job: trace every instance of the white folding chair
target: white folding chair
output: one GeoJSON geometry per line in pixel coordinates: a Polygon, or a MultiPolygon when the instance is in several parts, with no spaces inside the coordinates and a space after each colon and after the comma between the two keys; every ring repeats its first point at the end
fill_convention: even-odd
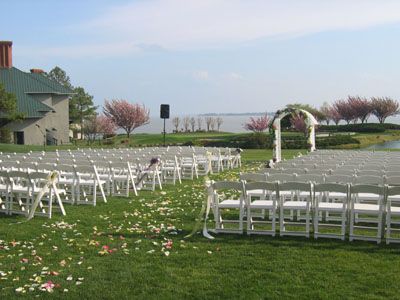
{"type": "Polygon", "coordinates": [[[106,181],[106,193],[107,195],[111,195],[111,189],[112,183],[110,165],[110,161],[108,161],[106,157],[101,157],[103,158],[96,157],[95,160],[90,160],[90,163],[96,166],[97,171],[99,176],[99,179],[102,180],[106,181]]]}
{"type": "Polygon", "coordinates": [[[347,211],[348,204],[349,198],[349,184],[325,183],[320,184],[315,184],[313,188],[314,192],[314,199],[315,203],[314,208],[314,236],[316,239],[320,237],[329,238],[337,238],[345,240],[346,229],[347,211]],[[339,215],[340,224],[332,223],[325,221],[324,223],[324,218],[322,218],[320,223],[320,213],[325,213],[323,212],[339,215]],[[339,234],[335,233],[324,233],[320,232],[320,226],[334,228],[339,226],[341,230],[339,234]],[[340,195],[339,199],[334,199],[337,201],[332,201],[333,194],[338,194],[340,195]],[[347,197],[343,197],[342,195],[347,195],[347,197]]]}
{"type": "Polygon", "coordinates": [[[349,241],[358,240],[375,241],[380,244],[382,237],[382,225],[384,209],[384,186],[361,184],[357,185],[351,185],[350,190],[351,199],[350,202],[350,228],[349,241]],[[367,235],[355,234],[354,229],[377,231],[375,236],[367,235]],[[356,226],[356,214],[363,217],[358,219],[364,224],[356,226]],[[375,195],[376,202],[372,204],[370,195],[375,195]],[[367,195],[365,200],[361,195],[367,195]]]}
{"type": "Polygon", "coordinates": [[[265,182],[251,182],[245,183],[245,191],[247,195],[246,199],[247,215],[247,234],[266,234],[274,236],[276,235],[276,222],[278,205],[279,201],[278,185],[277,181],[272,183],[263,181],[265,182]],[[269,218],[272,221],[267,221],[263,217],[260,221],[258,218],[260,213],[254,214],[253,211],[256,210],[269,211],[269,218]],[[253,200],[251,196],[253,191],[259,191],[263,191],[262,195],[257,200],[253,200]],[[254,227],[259,224],[265,225],[271,224],[271,229],[266,229],[265,228],[259,229],[254,227]]]}
{"type": "Polygon", "coordinates": [[[58,172],[59,175],[57,180],[57,184],[59,188],[63,203],[75,204],[76,194],[77,177],[74,165],[64,164],[59,163],[54,165],[54,170],[58,172]]]}
{"type": "MultiPolygon", "coordinates": [[[[28,210],[35,209],[31,207],[39,194],[39,193],[44,192],[44,193],[38,203],[39,211],[35,211],[34,215],[42,216],[46,216],[51,219],[53,212],[53,202],[58,205],[58,207],[64,217],[66,214],[63,204],[60,197],[59,191],[56,185],[56,181],[47,189],[44,188],[48,180],[49,173],[39,172],[28,173],[28,175],[32,185],[31,194],[31,202],[28,210]]],[[[53,173],[58,176],[57,172],[53,173]]]]}
{"type": "MultiPolygon", "coordinates": [[[[310,231],[311,211],[311,207],[313,200],[313,196],[311,187],[311,183],[291,182],[285,182],[278,185],[280,197],[280,235],[283,236],[287,235],[298,236],[302,236],[309,237],[310,231]],[[285,216],[285,210],[295,211],[299,211],[301,217],[301,212],[305,212],[305,223],[293,221],[286,221],[284,220],[289,218],[289,217],[285,216]],[[298,231],[288,230],[287,226],[304,226],[306,230],[302,231],[298,231]],[[303,197],[299,199],[296,195],[303,192],[307,192],[309,196],[307,197],[303,197]],[[293,196],[290,200],[284,195],[290,192],[293,196]],[[285,193],[281,197],[281,192],[285,193]]],[[[290,216],[290,220],[292,219],[292,212],[290,216]]]]}
{"type": "Polygon", "coordinates": [[[148,190],[155,191],[157,184],[161,191],[162,190],[161,175],[162,174],[160,168],[159,164],[158,163],[150,166],[144,169],[143,169],[139,172],[138,179],[137,189],[142,190],[148,190]]]}
{"type": "Polygon", "coordinates": [[[226,181],[213,182],[211,187],[212,197],[212,205],[214,214],[215,222],[215,233],[243,233],[243,223],[245,204],[244,182],[226,181]],[[222,212],[227,209],[230,213],[233,210],[239,210],[239,216],[237,220],[231,219],[223,219],[222,212]],[[238,224],[238,228],[225,228],[225,224],[234,224],[236,223],[238,224]]]}
{"type": "Polygon", "coordinates": [[[9,213],[9,202],[10,190],[11,186],[7,172],[8,171],[1,171],[0,169],[0,212],[7,214],[9,213]]]}
{"type": "Polygon", "coordinates": [[[81,165],[77,166],[74,166],[75,172],[77,178],[75,192],[76,190],[76,196],[75,203],[80,204],[90,204],[96,207],[97,195],[97,188],[99,188],[103,201],[107,203],[106,194],[105,196],[103,185],[105,187],[106,181],[99,178],[96,167],[92,165],[81,165]]]}
{"type": "Polygon", "coordinates": [[[129,163],[130,162],[110,162],[109,165],[111,176],[111,194],[114,196],[126,195],[124,196],[129,197],[129,193],[131,186],[134,193],[137,197],[137,191],[135,182],[137,177],[133,172],[129,163]]]}
{"type": "Polygon", "coordinates": [[[190,179],[193,180],[194,178],[198,178],[198,168],[195,156],[192,154],[191,156],[187,156],[187,155],[181,157],[180,165],[182,169],[182,178],[190,179]]]}
{"type": "Polygon", "coordinates": [[[400,231],[399,227],[394,228],[393,225],[400,225],[400,185],[395,186],[387,186],[386,199],[386,244],[393,243],[400,243],[400,235],[394,236],[392,234],[393,231],[398,232],[400,231]]]}
{"type": "Polygon", "coordinates": [[[10,185],[10,194],[8,198],[8,202],[9,204],[8,208],[9,214],[19,214],[26,215],[26,217],[29,212],[29,208],[31,199],[31,193],[32,187],[30,179],[27,172],[15,171],[11,171],[7,173],[9,179],[10,185]]]}
{"type": "Polygon", "coordinates": [[[162,175],[162,181],[166,183],[170,181],[175,185],[177,179],[180,184],[181,182],[181,168],[177,159],[176,155],[172,155],[174,156],[164,156],[161,167],[162,175]]]}

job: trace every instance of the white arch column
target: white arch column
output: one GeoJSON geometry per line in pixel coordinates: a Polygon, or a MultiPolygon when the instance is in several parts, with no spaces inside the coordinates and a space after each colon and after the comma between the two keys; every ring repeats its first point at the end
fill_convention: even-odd
{"type": "Polygon", "coordinates": [[[313,124],[311,124],[310,129],[309,139],[310,143],[310,151],[312,152],[316,150],[315,133],[315,125],[313,124]]]}
{"type": "Polygon", "coordinates": [[[281,161],[281,118],[277,117],[279,118],[276,118],[273,124],[273,126],[274,134],[275,138],[273,142],[273,147],[274,151],[273,154],[273,158],[275,158],[277,163],[278,162],[281,161]]]}

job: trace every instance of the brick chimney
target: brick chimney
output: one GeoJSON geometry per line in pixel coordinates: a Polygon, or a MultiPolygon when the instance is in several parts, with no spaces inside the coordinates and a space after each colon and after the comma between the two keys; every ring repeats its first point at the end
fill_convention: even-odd
{"type": "Polygon", "coordinates": [[[10,41],[0,41],[0,68],[11,68],[12,66],[12,42],[10,41]]]}
{"type": "Polygon", "coordinates": [[[41,74],[45,72],[41,69],[34,68],[36,69],[30,69],[30,72],[32,73],[41,74]]]}

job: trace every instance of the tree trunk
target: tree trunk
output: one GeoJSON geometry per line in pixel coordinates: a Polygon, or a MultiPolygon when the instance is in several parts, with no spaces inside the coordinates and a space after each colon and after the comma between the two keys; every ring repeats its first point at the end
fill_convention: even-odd
{"type": "Polygon", "coordinates": [[[83,128],[83,117],[81,114],[80,125],[81,129],[80,127],[81,130],[81,140],[83,140],[84,129],[83,128]]]}

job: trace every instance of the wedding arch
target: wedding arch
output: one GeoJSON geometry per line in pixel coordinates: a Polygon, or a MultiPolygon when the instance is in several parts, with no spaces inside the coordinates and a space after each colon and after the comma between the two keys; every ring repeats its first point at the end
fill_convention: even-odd
{"type": "Polygon", "coordinates": [[[277,162],[281,161],[281,120],[286,116],[290,114],[293,115],[302,115],[304,119],[305,123],[307,127],[307,142],[309,149],[311,152],[316,150],[315,137],[315,127],[318,123],[314,116],[309,112],[305,110],[301,109],[293,108],[285,108],[287,109],[277,111],[270,125],[270,132],[272,136],[273,140],[273,159],[277,162]]]}

